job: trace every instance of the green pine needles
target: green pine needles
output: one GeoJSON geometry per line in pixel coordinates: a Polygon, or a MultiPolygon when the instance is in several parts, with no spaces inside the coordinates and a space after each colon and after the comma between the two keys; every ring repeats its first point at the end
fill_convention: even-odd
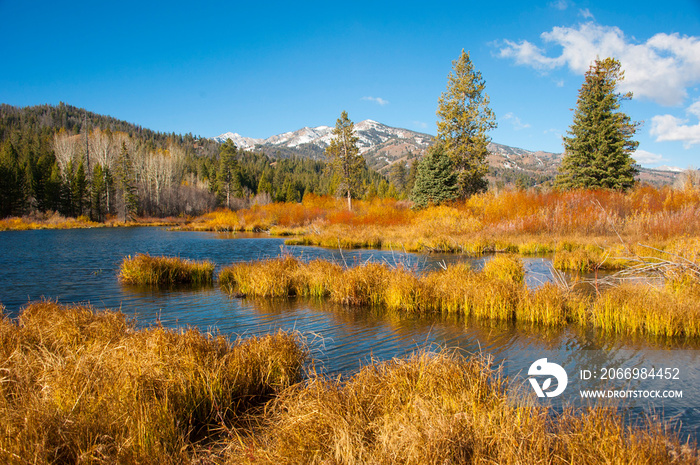
{"type": "Polygon", "coordinates": [[[358,138],[354,133],[354,123],[349,119],[346,111],[342,111],[341,116],[337,121],[335,128],[332,132],[333,136],[328,147],[326,148],[325,153],[330,169],[337,178],[339,182],[337,192],[341,195],[347,195],[348,210],[352,211],[352,196],[357,194],[361,187],[361,175],[362,171],[365,166],[365,159],[360,154],[357,146],[358,138]]]}
{"type": "Polygon", "coordinates": [[[450,157],[446,154],[442,145],[438,144],[431,149],[420,162],[417,170],[416,177],[411,197],[414,203],[415,208],[423,208],[433,205],[439,205],[454,199],[458,196],[457,174],[454,169],[454,166],[450,157]]]}
{"type": "Polygon", "coordinates": [[[485,91],[485,81],[480,73],[473,65],[469,53],[462,50],[458,60],[453,61],[453,69],[448,78],[447,90],[440,97],[438,103],[437,142],[444,144],[444,151],[450,158],[457,173],[457,193],[459,197],[466,198],[476,193],[486,191],[488,187],[487,173],[489,169],[487,161],[488,152],[487,148],[490,141],[487,132],[497,127],[495,114],[489,107],[490,100],[485,91]]]}
{"type": "Polygon", "coordinates": [[[625,190],[633,186],[638,172],[631,154],[638,147],[638,142],[632,140],[638,126],[637,122],[632,122],[627,115],[619,111],[622,101],[633,98],[631,93],[621,94],[615,92],[618,82],[625,78],[618,61],[612,57],[603,60],[597,59],[586,74],[584,82],[580,90],[573,122],[568,132],[569,136],[564,138],[565,153],[556,182],[558,186],[565,189],[590,188],[625,190]]]}

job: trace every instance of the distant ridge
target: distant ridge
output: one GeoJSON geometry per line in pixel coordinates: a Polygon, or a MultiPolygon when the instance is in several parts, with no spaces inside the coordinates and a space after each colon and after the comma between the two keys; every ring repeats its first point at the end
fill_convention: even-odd
{"type": "MultiPolygon", "coordinates": [[[[433,136],[428,134],[405,129],[388,126],[373,120],[365,120],[355,124],[355,132],[359,139],[358,144],[361,153],[367,161],[370,167],[386,175],[395,163],[404,163],[408,166],[413,160],[422,156],[432,143],[433,136]]],[[[490,169],[489,176],[493,181],[502,181],[506,184],[520,181],[525,186],[537,185],[555,178],[563,154],[540,151],[532,151],[490,142],[488,148],[490,153],[488,160],[490,169]]],[[[262,139],[245,137],[237,133],[228,132],[212,138],[220,143],[230,139],[240,149],[261,151],[273,157],[285,157],[300,156],[323,160],[325,148],[330,144],[333,128],[328,126],[307,127],[262,139]]],[[[641,168],[640,180],[658,185],[672,183],[681,169],[673,167],[661,167],[653,169],[641,168]]]]}

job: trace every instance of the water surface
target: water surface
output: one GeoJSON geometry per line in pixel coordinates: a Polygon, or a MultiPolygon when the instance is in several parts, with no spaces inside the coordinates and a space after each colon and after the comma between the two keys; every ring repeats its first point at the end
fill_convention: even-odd
{"type": "MultiPolygon", "coordinates": [[[[13,318],[27,302],[48,298],[63,303],[89,303],[98,308],[121,309],[125,314],[136,317],[141,327],[160,322],[167,326],[196,326],[205,331],[219,332],[233,337],[265,334],[280,329],[295,330],[308,342],[319,369],[331,374],[351,373],[372,360],[385,360],[425,348],[455,348],[466,352],[487,354],[503,364],[507,375],[524,375],[518,380],[531,395],[528,385],[523,378],[533,361],[545,357],[563,366],[571,378],[566,397],[545,400],[557,406],[572,399],[584,382],[577,377],[581,369],[592,367],[680,367],[681,379],[670,382],[627,382],[626,387],[683,390],[683,398],[670,400],[626,400],[620,405],[632,414],[648,414],[652,406],[667,419],[681,420],[681,434],[696,436],[700,422],[700,353],[695,346],[640,339],[613,338],[578,328],[548,330],[495,322],[481,322],[455,317],[417,317],[385,312],[375,309],[351,309],[325,302],[300,299],[254,300],[231,298],[216,287],[166,290],[120,285],[117,279],[118,267],[125,256],[143,253],[212,261],[220,267],[236,262],[275,257],[284,252],[303,259],[324,258],[352,266],[370,260],[407,266],[420,272],[458,261],[469,260],[474,268],[480,268],[486,260],[446,254],[422,255],[383,250],[360,250],[342,251],[311,247],[285,247],[283,239],[264,236],[171,231],[161,228],[98,228],[94,229],[20,231],[0,232],[0,301],[13,318]]],[[[535,287],[551,279],[548,260],[541,258],[525,259],[528,286],[535,287]]]]}

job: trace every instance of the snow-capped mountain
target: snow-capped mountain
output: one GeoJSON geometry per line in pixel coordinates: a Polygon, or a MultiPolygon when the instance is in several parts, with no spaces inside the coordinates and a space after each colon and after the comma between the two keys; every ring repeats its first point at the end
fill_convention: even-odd
{"type": "Polygon", "coordinates": [[[228,132],[213,138],[215,141],[222,143],[229,139],[233,141],[236,146],[241,149],[248,150],[255,148],[255,146],[264,142],[264,139],[256,139],[242,136],[237,133],[228,132]]]}
{"type": "MultiPolygon", "coordinates": [[[[321,126],[312,128],[305,127],[296,131],[276,135],[263,139],[256,139],[244,137],[236,133],[228,132],[213,138],[221,143],[228,139],[232,140],[237,147],[250,150],[257,147],[265,152],[265,148],[294,148],[309,145],[324,150],[330,144],[333,128],[328,126],[321,126]]],[[[359,137],[358,146],[362,155],[379,147],[394,144],[407,144],[415,147],[414,151],[421,152],[429,146],[432,138],[430,135],[403,129],[390,127],[372,120],[359,121],[355,126],[355,134],[359,137]]]]}
{"type": "MultiPolygon", "coordinates": [[[[372,120],[365,120],[355,124],[355,133],[358,138],[358,148],[371,168],[386,174],[394,164],[402,163],[409,167],[412,161],[422,156],[431,145],[433,140],[431,135],[406,129],[391,127],[372,120]]],[[[262,139],[249,138],[230,132],[212,138],[222,143],[229,139],[240,149],[263,152],[272,157],[281,157],[302,156],[323,160],[325,148],[331,143],[333,127],[328,126],[308,127],[262,139]]],[[[527,150],[494,143],[488,145],[489,153],[490,178],[504,179],[507,183],[524,176],[536,180],[553,179],[564,154],[527,150]]],[[[672,167],[660,167],[652,170],[642,168],[639,179],[656,184],[663,184],[672,182],[677,173],[672,167]]]]}

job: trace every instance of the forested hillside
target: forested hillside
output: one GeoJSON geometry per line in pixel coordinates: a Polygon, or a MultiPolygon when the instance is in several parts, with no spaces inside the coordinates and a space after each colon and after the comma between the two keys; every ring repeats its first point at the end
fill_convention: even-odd
{"type": "MultiPolygon", "coordinates": [[[[325,175],[325,163],[297,157],[276,159],[266,155],[241,151],[232,144],[220,144],[210,139],[197,136],[160,133],[107,116],[97,114],[62,103],[57,106],[46,105],[21,108],[0,104],[0,217],[17,216],[39,212],[57,212],[65,216],[85,216],[98,222],[114,216],[125,220],[135,216],[165,216],[198,214],[220,206],[235,208],[275,200],[299,201],[307,191],[320,194],[334,193],[338,180],[325,175]]],[[[391,187],[383,177],[365,168],[362,174],[365,195],[388,195],[391,187]]]]}

